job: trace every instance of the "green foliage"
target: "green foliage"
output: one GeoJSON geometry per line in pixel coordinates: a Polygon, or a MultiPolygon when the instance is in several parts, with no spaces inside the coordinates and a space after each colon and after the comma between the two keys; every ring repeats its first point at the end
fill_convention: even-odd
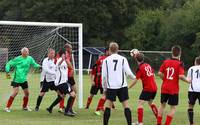
{"type": "Polygon", "coordinates": [[[160,32],[160,27],[162,23],[163,13],[162,11],[158,10],[143,10],[145,11],[141,11],[137,16],[136,23],[132,25],[126,31],[126,37],[130,39],[129,40],[128,43],[127,41],[124,47],[129,48],[138,48],[144,50],[156,50],[159,48],[160,44],[160,43],[157,42],[158,35],[160,32]]]}
{"type": "Polygon", "coordinates": [[[200,0],[129,0],[56,0],[14,0],[0,0],[0,20],[16,20],[33,21],[56,22],[72,22],[83,23],[84,29],[84,46],[106,46],[110,40],[117,41],[123,49],[137,48],[144,50],[170,50],[171,46],[175,44],[181,45],[183,49],[183,59],[186,60],[186,65],[191,65],[195,56],[199,55],[200,41],[200,0]]]}

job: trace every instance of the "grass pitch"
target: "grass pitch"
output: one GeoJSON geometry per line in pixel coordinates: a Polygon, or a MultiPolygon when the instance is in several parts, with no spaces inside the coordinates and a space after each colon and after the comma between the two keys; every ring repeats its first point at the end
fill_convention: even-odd
{"type": "MultiPolygon", "coordinates": [[[[48,92],[45,96],[41,104],[40,111],[38,112],[33,111],[29,112],[22,111],[21,105],[22,105],[23,94],[21,90],[15,99],[12,106],[12,112],[8,113],[4,112],[5,106],[11,92],[10,80],[5,79],[5,74],[0,72],[0,125],[57,125],[98,125],[102,125],[102,116],[95,116],[94,113],[97,104],[100,97],[99,95],[95,96],[92,102],[91,106],[89,110],[82,109],[78,109],[77,106],[78,104],[76,100],[74,110],[79,114],[73,118],[64,116],[58,112],[58,107],[55,107],[53,112],[54,113],[50,114],[45,110],[56,97],[56,93],[52,91],[48,92]]],[[[187,110],[187,100],[188,102],[187,96],[188,84],[181,82],[180,85],[180,97],[179,106],[177,107],[177,111],[173,120],[172,125],[188,125],[187,110]]],[[[34,109],[39,91],[39,85],[40,74],[30,74],[29,77],[30,98],[29,105],[34,109]]],[[[129,103],[132,110],[133,120],[137,122],[137,100],[140,94],[142,87],[140,81],[134,88],[129,91],[130,98],[129,103]]],[[[115,104],[116,105],[116,109],[112,111],[110,121],[110,125],[126,125],[126,121],[123,113],[123,109],[118,100],[115,104]]],[[[150,108],[146,104],[144,107],[144,125],[156,125],[156,120],[150,108]]],[[[85,75],[84,78],[84,104],[86,103],[90,88],[90,84],[89,77],[85,75]]],[[[200,123],[200,118],[199,106],[200,105],[196,104],[195,109],[195,123],[200,123]]],[[[155,102],[159,107],[160,94],[160,90],[161,80],[157,77],[157,83],[159,90],[156,97],[155,102]]],[[[163,117],[163,122],[165,121],[165,117],[163,117]]],[[[165,116],[166,116],[167,111],[166,109],[165,116]]]]}

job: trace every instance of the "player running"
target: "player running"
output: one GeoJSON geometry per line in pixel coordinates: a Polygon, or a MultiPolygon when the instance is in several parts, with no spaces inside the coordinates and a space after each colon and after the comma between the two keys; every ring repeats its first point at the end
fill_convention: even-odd
{"type": "Polygon", "coordinates": [[[65,112],[64,115],[71,116],[75,116],[75,115],[70,109],[72,104],[75,97],[75,93],[71,88],[70,84],[68,82],[68,77],[65,76],[68,76],[68,67],[71,67],[70,63],[67,59],[66,61],[66,56],[65,51],[62,50],[58,53],[62,56],[57,60],[56,67],[56,78],[54,83],[57,88],[59,95],[58,96],[54,101],[47,109],[48,112],[51,113],[52,113],[52,111],[55,105],[56,106],[62,99],[63,98],[64,98],[66,94],[69,94],[70,96],[68,100],[67,105],[65,108],[65,112]]]}
{"type": "Polygon", "coordinates": [[[45,93],[49,91],[49,89],[51,90],[55,90],[56,92],[56,87],[54,83],[54,82],[56,78],[56,71],[55,73],[56,65],[54,64],[55,50],[51,49],[49,49],[48,52],[48,57],[43,60],[42,65],[41,81],[41,89],[39,95],[37,99],[36,108],[35,106],[35,111],[39,111],[39,108],[42,100],[45,94],[45,93]]]}
{"type": "Polygon", "coordinates": [[[191,79],[191,83],[189,87],[188,96],[189,101],[188,104],[189,102],[188,113],[188,117],[190,124],[190,125],[194,125],[193,116],[194,118],[194,112],[193,110],[195,103],[198,98],[200,104],[200,56],[198,57],[196,57],[195,61],[195,65],[189,68],[187,76],[188,79],[191,79]]]}
{"type": "Polygon", "coordinates": [[[86,108],[84,109],[89,109],[89,107],[91,103],[94,96],[95,94],[96,96],[99,90],[101,95],[102,93],[102,97],[99,100],[95,113],[97,115],[101,115],[101,112],[99,111],[104,111],[104,105],[106,98],[104,92],[103,94],[102,81],[101,76],[102,66],[103,60],[109,56],[109,51],[107,47],[105,50],[105,54],[99,57],[95,64],[92,68],[92,70],[90,74],[90,77],[92,85],[90,91],[90,96],[89,96],[87,101],[86,108]]]}
{"type": "Polygon", "coordinates": [[[112,106],[114,101],[116,101],[116,97],[118,97],[124,108],[124,114],[126,118],[127,122],[128,125],[130,125],[132,124],[132,120],[131,111],[128,104],[128,100],[129,98],[127,84],[126,76],[130,77],[133,81],[135,78],[135,77],[131,71],[128,62],[126,58],[118,54],[118,50],[119,48],[117,43],[113,42],[111,44],[110,42],[109,50],[111,55],[105,59],[104,60],[102,66],[102,85],[106,94],[106,108],[104,112],[103,121],[103,125],[108,125],[109,120],[112,106]]]}
{"type": "Polygon", "coordinates": [[[162,116],[167,102],[170,106],[170,111],[167,116],[166,119],[165,125],[170,125],[176,111],[176,106],[178,105],[179,99],[179,79],[180,79],[188,83],[190,83],[190,79],[189,81],[184,75],[184,71],[183,62],[180,61],[181,53],[181,48],[178,46],[173,46],[172,49],[172,58],[170,59],[165,60],[161,66],[158,74],[163,81],[161,88],[161,105],[159,109],[157,120],[157,125],[162,125],[162,116]]]}
{"type": "Polygon", "coordinates": [[[143,107],[144,103],[148,102],[148,103],[152,110],[156,118],[157,118],[158,110],[156,106],[153,102],[154,99],[156,95],[157,90],[157,86],[155,80],[155,76],[153,68],[147,63],[144,62],[144,55],[141,53],[137,53],[139,54],[135,55],[135,58],[139,66],[139,67],[136,72],[136,79],[134,80],[133,81],[129,87],[130,88],[132,88],[137,82],[140,78],[142,81],[143,89],[141,93],[139,98],[137,111],[138,117],[138,121],[139,125],[143,125],[143,114],[144,110],[143,107]]]}
{"type": "Polygon", "coordinates": [[[29,55],[29,49],[25,47],[21,49],[21,55],[11,60],[7,63],[5,68],[6,72],[7,79],[8,78],[10,78],[10,74],[9,73],[11,68],[14,68],[13,79],[11,83],[12,88],[13,86],[13,90],[12,94],[9,99],[6,106],[5,111],[7,112],[11,112],[10,108],[14,100],[14,99],[17,95],[19,91],[19,87],[21,87],[22,88],[24,93],[23,104],[22,106],[23,110],[27,111],[31,111],[32,110],[28,107],[29,95],[29,91],[28,87],[27,76],[31,66],[33,66],[35,68],[39,68],[40,66],[40,65],[36,63],[34,59],[30,56],[29,55]]]}

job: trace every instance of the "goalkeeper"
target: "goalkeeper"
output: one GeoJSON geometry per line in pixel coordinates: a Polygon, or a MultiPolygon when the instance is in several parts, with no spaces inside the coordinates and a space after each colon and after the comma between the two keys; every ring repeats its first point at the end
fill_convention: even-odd
{"type": "Polygon", "coordinates": [[[10,74],[9,73],[11,68],[15,69],[14,70],[13,77],[13,81],[12,79],[11,85],[13,88],[12,94],[9,99],[7,103],[7,105],[5,109],[6,112],[10,112],[11,111],[10,108],[14,99],[17,95],[19,91],[19,87],[21,87],[23,89],[24,95],[22,109],[26,111],[31,111],[31,110],[28,106],[29,94],[27,78],[27,76],[31,66],[33,66],[35,68],[39,68],[40,66],[40,65],[36,63],[34,59],[30,56],[29,55],[29,49],[25,47],[21,49],[21,55],[11,60],[7,63],[5,68],[6,72],[7,79],[8,78],[10,78],[10,74]]]}

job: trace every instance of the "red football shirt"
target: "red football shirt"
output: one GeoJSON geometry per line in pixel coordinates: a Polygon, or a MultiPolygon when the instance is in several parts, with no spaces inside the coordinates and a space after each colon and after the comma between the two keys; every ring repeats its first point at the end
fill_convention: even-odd
{"type": "Polygon", "coordinates": [[[161,88],[161,93],[165,94],[169,94],[173,95],[174,94],[178,94],[179,92],[179,75],[183,75],[184,73],[184,69],[183,62],[180,61],[176,59],[169,59],[164,61],[160,68],[160,73],[161,71],[164,75],[163,82],[161,88]]]}
{"type": "Polygon", "coordinates": [[[94,67],[92,69],[92,75],[96,76],[94,78],[95,86],[100,87],[102,87],[102,79],[101,78],[102,66],[103,60],[108,56],[102,55],[104,56],[100,56],[96,62],[94,67]]]}
{"type": "Polygon", "coordinates": [[[154,71],[150,65],[146,63],[141,63],[139,66],[138,70],[136,72],[136,78],[137,80],[141,79],[142,80],[143,90],[143,91],[150,92],[156,92],[157,90],[157,86],[155,81],[154,72],[154,71]]]}
{"type": "MultiPolygon", "coordinates": [[[[72,68],[68,68],[68,75],[69,77],[73,77],[74,76],[74,72],[73,68],[71,69],[72,68]]],[[[70,55],[67,51],[66,54],[66,60],[69,60],[71,63],[72,65],[72,58],[71,53],[70,55]]]]}

